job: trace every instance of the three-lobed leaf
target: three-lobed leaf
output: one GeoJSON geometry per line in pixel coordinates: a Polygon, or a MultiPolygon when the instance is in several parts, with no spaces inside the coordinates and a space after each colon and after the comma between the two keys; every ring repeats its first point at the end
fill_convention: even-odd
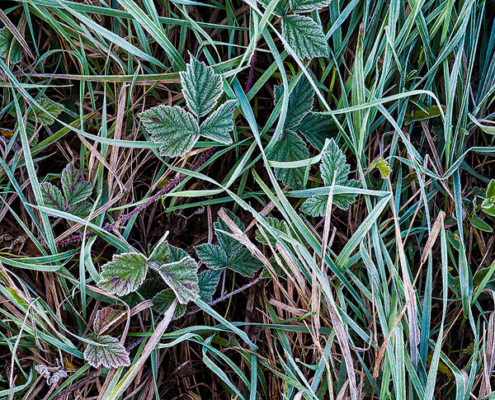
{"type": "Polygon", "coordinates": [[[119,343],[118,339],[107,335],[101,336],[94,339],[94,343],[88,344],[84,352],[84,358],[89,364],[95,368],[105,367],[106,368],[116,368],[130,365],[129,355],[124,346],[119,343]]]}
{"type": "Polygon", "coordinates": [[[328,45],[322,29],[318,24],[309,17],[297,15],[290,15],[283,18],[282,23],[282,33],[287,43],[294,51],[298,57],[302,59],[304,58],[311,59],[317,57],[326,57],[329,53],[328,45]]]}
{"type": "Polygon", "coordinates": [[[135,291],[139,288],[146,278],[147,270],[147,260],[144,255],[132,252],[118,255],[114,255],[112,260],[102,266],[101,279],[98,283],[98,286],[109,293],[121,296],[128,294],[135,291]]]}
{"type": "Polygon", "coordinates": [[[151,137],[152,141],[161,144],[159,153],[163,156],[181,156],[185,154],[192,148],[199,138],[199,127],[197,122],[194,117],[183,109],[177,106],[172,107],[168,106],[160,105],[143,112],[139,116],[145,128],[151,137]]]}
{"type": "Polygon", "coordinates": [[[75,168],[73,164],[69,163],[63,170],[61,179],[62,187],[63,192],[68,205],[75,205],[87,199],[91,195],[92,191],[92,186],[89,182],[85,180],[81,171],[75,168]]]}
{"type": "Polygon", "coordinates": [[[182,85],[183,93],[187,106],[192,113],[197,117],[203,117],[212,111],[223,92],[223,84],[221,76],[215,73],[212,67],[191,57],[191,62],[186,67],[186,71],[179,72],[182,85]]]}

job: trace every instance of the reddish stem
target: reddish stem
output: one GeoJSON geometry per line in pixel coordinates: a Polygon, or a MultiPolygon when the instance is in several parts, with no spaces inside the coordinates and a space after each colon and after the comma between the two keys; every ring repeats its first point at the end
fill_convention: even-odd
{"type": "MultiPolygon", "coordinates": [[[[112,223],[101,228],[106,231],[110,231],[125,223],[134,216],[146,208],[177,185],[188,176],[184,174],[179,174],[168,184],[148,200],[129,213],[112,223]]],[[[201,167],[216,151],[216,147],[213,147],[201,157],[199,161],[190,168],[190,171],[195,171],[201,167]]],[[[83,235],[78,235],[63,240],[57,243],[59,245],[65,245],[82,239],[83,237],[87,238],[95,236],[95,232],[91,231],[83,235]]]]}

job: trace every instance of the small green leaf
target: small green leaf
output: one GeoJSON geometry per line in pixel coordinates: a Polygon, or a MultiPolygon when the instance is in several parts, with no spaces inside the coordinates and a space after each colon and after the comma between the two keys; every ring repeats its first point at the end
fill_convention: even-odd
{"type": "Polygon", "coordinates": [[[194,117],[183,109],[177,106],[172,107],[161,105],[142,112],[139,116],[145,128],[151,137],[152,141],[161,144],[160,153],[163,156],[168,156],[172,157],[185,155],[192,148],[199,138],[199,127],[197,122],[194,117]]]}
{"type": "Polygon", "coordinates": [[[282,33],[289,46],[293,49],[297,56],[302,59],[305,58],[311,59],[315,57],[327,57],[329,53],[329,49],[325,36],[321,27],[309,17],[294,15],[290,15],[283,18],[282,23],[282,33]]]}
{"type": "MultiPolygon", "coordinates": [[[[286,120],[285,119],[284,129],[290,129],[298,125],[305,116],[312,110],[314,101],[315,91],[309,80],[303,74],[293,89],[289,97],[286,120]]],[[[275,95],[275,104],[280,99],[284,91],[282,86],[277,86],[274,91],[275,95]]]]}
{"type": "Polygon", "coordinates": [[[494,198],[495,200],[495,179],[492,179],[487,187],[486,196],[488,198],[494,198]]]}
{"type": "Polygon", "coordinates": [[[202,117],[208,114],[215,106],[220,97],[223,93],[223,84],[221,76],[215,73],[212,67],[191,57],[191,62],[186,67],[186,71],[180,72],[180,76],[182,85],[184,98],[189,109],[195,116],[202,117]]]}
{"type": "Polygon", "coordinates": [[[296,128],[313,147],[321,151],[325,143],[325,139],[329,139],[337,137],[339,131],[332,116],[319,113],[315,113],[311,112],[305,116],[300,125],[296,128]]]}
{"type": "MultiPolygon", "coordinates": [[[[277,219],[272,217],[267,217],[266,222],[273,228],[284,233],[288,233],[288,227],[286,222],[277,219]]],[[[267,245],[268,243],[263,235],[259,229],[257,229],[255,238],[258,242],[262,244],[267,245]]],[[[271,245],[275,246],[277,241],[272,234],[265,230],[264,231],[271,245]]]]}
{"type": "MultiPolygon", "coordinates": [[[[153,309],[161,314],[165,314],[172,304],[176,297],[175,292],[171,289],[165,289],[157,294],[153,299],[153,309]]],[[[183,304],[177,304],[173,314],[173,319],[178,319],[182,317],[185,313],[187,305],[183,304]]]]}
{"type": "Polygon", "coordinates": [[[98,286],[110,293],[118,296],[122,296],[137,290],[145,280],[147,272],[147,261],[146,257],[138,253],[125,253],[118,255],[114,255],[112,261],[109,262],[102,266],[101,279],[98,283],[98,286]]]}
{"type": "Polygon", "coordinates": [[[62,189],[66,200],[69,205],[74,205],[87,199],[91,195],[92,191],[92,186],[89,182],[85,180],[83,175],[81,171],[75,168],[73,164],[69,163],[65,168],[62,173],[61,181],[62,185],[62,189]]]}
{"type": "Polygon", "coordinates": [[[84,219],[86,219],[90,214],[93,207],[93,205],[89,202],[84,202],[77,204],[72,207],[72,208],[69,212],[72,214],[84,219]]]}
{"type": "Polygon", "coordinates": [[[297,13],[302,13],[315,11],[320,9],[328,5],[332,0],[290,0],[290,6],[293,11],[297,13]]]}
{"type": "MultiPolygon", "coordinates": [[[[231,229],[228,226],[223,220],[219,218],[214,224],[215,233],[218,239],[219,243],[223,250],[227,255],[231,255],[243,246],[237,240],[219,231],[233,233],[231,229]]],[[[238,217],[233,214],[232,212],[228,211],[227,214],[232,221],[243,231],[245,227],[238,217]]]]}
{"type": "Polygon", "coordinates": [[[250,253],[248,249],[242,248],[235,253],[229,259],[227,267],[228,268],[246,277],[252,277],[256,271],[260,269],[263,265],[261,261],[256,258],[250,253]]]}
{"type": "Polygon", "coordinates": [[[216,270],[224,269],[227,265],[227,256],[224,250],[220,246],[209,244],[201,244],[203,245],[196,246],[195,249],[198,256],[209,268],[216,270]]]}
{"type": "Polygon", "coordinates": [[[483,231],[491,233],[493,230],[489,224],[482,220],[481,220],[475,213],[471,219],[470,217],[470,221],[473,226],[483,231]]]}
{"type": "Polygon", "coordinates": [[[178,299],[181,304],[187,304],[187,302],[195,300],[199,295],[198,277],[197,275],[198,265],[189,255],[178,261],[162,264],[155,261],[149,262],[149,266],[158,272],[167,285],[174,291],[178,299]]]}
{"type": "Polygon", "coordinates": [[[9,59],[10,64],[15,64],[19,63],[22,59],[22,48],[20,44],[14,37],[8,28],[4,27],[5,28],[0,29],[0,57],[4,59],[10,58],[9,59]]]}
{"type": "Polygon", "coordinates": [[[46,182],[40,184],[41,193],[43,198],[44,204],[48,207],[62,211],[66,210],[65,209],[65,205],[61,191],[56,187],[50,183],[46,182]]]}
{"type": "MultiPolygon", "coordinates": [[[[268,159],[273,161],[288,162],[303,160],[309,158],[309,153],[303,140],[295,133],[291,131],[284,131],[280,140],[274,145],[268,159]]],[[[300,167],[298,168],[275,168],[275,172],[277,179],[281,180],[285,185],[293,189],[302,189],[304,185],[304,181],[305,167],[300,167]]]]}
{"type": "MultiPolygon", "coordinates": [[[[287,13],[289,9],[289,0],[279,0],[273,12],[273,14],[274,14],[280,17],[284,17],[287,13]]],[[[259,0],[259,1],[265,8],[269,5],[270,1],[271,0],[259,0]]]]}
{"type": "Polygon", "coordinates": [[[95,319],[93,323],[93,328],[96,334],[100,335],[110,328],[115,322],[119,320],[119,318],[124,312],[110,307],[106,307],[102,309],[97,311],[95,319]]]}
{"type": "Polygon", "coordinates": [[[391,169],[388,164],[388,162],[381,157],[380,157],[374,161],[370,164],[369,171],[369,172],[376,168],[379,170],[381,178],[386,179],[390,174],[392,170],[391,169]]]}
{"type": "Polygon", "coordinates": [[[199,274],[199,283],[200,293],[199,293],[201,300],[207,303],[210,303],[218,285],[222,271],[207,270],[199,274]]]}
{"type": "Polygon", "coordinates": [[[55,120],[61,113],[64,109],[63,105],[55,102],[43,97],[36,100],[39,105],[35,105],[30,108],[27,115],[27,118],[32,121],[37,121],[43,125],[49,125],[53,124],[55,120]],[[43,111],[40,107],[41,107],[47,111],[43,111]]]}
{"type": "Polygon", "coordinates": [[[323,216],[326,214],[326,211],[328,196],[324,195],[317,195],[309,198],[305,200],[301,207],[301,211],[309,215],[314,217],[323,216]]]}
{"type": "MultiPolygon", "coordinates": [[[[480,285],[492,268],[488,267],[480,270],[474,275],[473,280],[473,285],[477,286],[480,285]]],[[[487,282],[492,282],[495,278],[495,277],[492,270],[492,275],[488,278],[487,282]]]]}
{"type": "Polygon", "coordinates": [[[229,133],[233,130],[234,124],[234,120],[233,115],[237,101],[235,100],[229,100],[214,112],[204,121],[200,127],[200,135],[207,138],[227,145],[233,143],[229,133]]]}
{"type": "Polygon", "coordinates": [[[483,212],[491,216],[495,216],[495,202],[492,198],[488,198],[484,200],[481,206],[483,212]]]}
{"type": "Polygon", "coordinates": [[[130,361],[128,353],[123,345],[119,343],[117,338],[106,335],[94,339],[95,344],[88,344],[84,352],[84,358],[89,364],[95,368],[105,367],[106,368],[116,368],[130,365],[130,361]]]}
{"type": "MultiPolygon", "coordinates": [[[[407,125],[414,121],[419,121],[437,117],[441,115],[440,108],[435,105],[434,106],[426,107],[424,110],[420,109],[414,111],[413,113],[406,115],[405,120],[405,124],[407,125]]],[[[446,112],[446,106],[442,106],[442,112],[446,112]]]]}

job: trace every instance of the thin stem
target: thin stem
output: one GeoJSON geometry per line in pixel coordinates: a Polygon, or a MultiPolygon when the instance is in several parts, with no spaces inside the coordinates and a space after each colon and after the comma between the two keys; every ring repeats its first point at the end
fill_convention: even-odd
{"type": "MultiPolygon", "coordinates": [[[[183,174],[179,174],[168,184],[148,200],[129,213],[112,223],[101,228],[106,231],[110,231],[115,229],[126,222],[134,216],[146,208],[185,179],[187,175],[183,174]]],[[[190,171],[195,171],[201,167],[216,151],[216,147],[213,147],[201,157],[199,161],[190,168],[190,171]]],[[[63,240],[57,243],[59,245],[65,245],[77,241],[82,240],[83,237],[87,238],[97,235],[92,231],[86,233],[86,235],[78,235],[63,240]]]]}

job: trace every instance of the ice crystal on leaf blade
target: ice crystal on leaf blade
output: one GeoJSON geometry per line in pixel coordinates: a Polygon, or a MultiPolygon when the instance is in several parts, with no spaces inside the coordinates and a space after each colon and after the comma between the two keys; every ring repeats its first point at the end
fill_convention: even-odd
{"type": "Polygon", "coordinates": [[[175,157],[187,154],[201,137],[216,141],[223,144],[232,144],[230,133],[233,129],[234,123],[233,113],[235,108],[236,100],[229,100],[208,116],[200,126],[200,118],[205,117],[214,109],[223,93],[223,86],[222,77],[209,66],[191,57],[191,61],[187,66],[186,70],[180,73],[182,89],[186,104],[191,113],[180,107],[160,105],[143,112],[139,116],[145,128],[149,133],[153,142],[161,144],[159,153],[163,156],[175,157]]]}

